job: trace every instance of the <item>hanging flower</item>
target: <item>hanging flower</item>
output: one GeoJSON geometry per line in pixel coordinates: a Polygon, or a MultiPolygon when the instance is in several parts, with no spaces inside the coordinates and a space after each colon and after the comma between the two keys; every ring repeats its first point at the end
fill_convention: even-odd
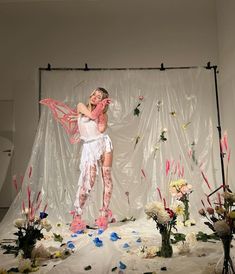
{"type": "Polygon", "coordinates": [[[163,128],[160,135],[159,141],[163,142],[167,141],[166,132],[167,134],[167,128],[163,128]]]}
{"type": "Polygon", "coordinates": [[[144,96],[140,95],[138,98],[139,101],[135,109],[134,110],[134,117],[135,115],[138,116],[140,115],[140,111],[139,107],[141,106],[141,102],[144,100],[144,96]]]}

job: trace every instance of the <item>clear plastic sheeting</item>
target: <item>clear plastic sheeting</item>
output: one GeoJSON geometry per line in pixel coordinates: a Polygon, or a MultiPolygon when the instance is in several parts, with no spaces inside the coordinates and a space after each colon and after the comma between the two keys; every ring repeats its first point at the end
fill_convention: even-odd
{"type": "MultiPolygon", "coordinates": [[[[74,108],[78,102],[87,102],[90,93],[97,87],[103,87],[109,91],[112,102],[108,110],[109,124],[107,132],[112,140],[114,148],[114,155],[112,173],[114,187],[110,207],[117,220],[121,220],[127,217],[141,218],[145,204],[150,201],[159,199],[157,188],[159,188],[168,205],[172,199],[169,193],[169,182],[170,178],[165,171],[166,160],[177,163],[184,167],[184,177],[193,187],[193,192],[190,196],[190,205],[191,217],[197,220],[201,199],[206,201],[205,194],[210,192],[201,175],[201,169],[209,179],[212,189],[221,184],[219,158],[219,146],[217,130],[213,71],[203,69],[171,70],[160,71],[156,70],[76,71],[42,71],[42,98],[51,98],[61,101],[74,108]],[[140,102],[139,116],[134,115],[134,110],[140,102]],[[160,137],[163,131],[167,140],[163,141],[160,137]],[[139,100],[139,96],[143,96],[143,100],[139,100]]],[[[42,190],[43,205],[47,204],[48,219],[53,223],[61,222],[66,223],[71,222],[72,217],[69,213],[73,208],[79,175],[79,161],[81,144],[70,144],[69,139],[61,125],[54,120],[50,110],[41,105],[41,115],[36,136],[21,192],[16,198],[0,226],[1,234],[7,233],[12,225],[13,220],[21,214],[22,197],[26,202],[26,189],[29,184],[36,197],[37,192],[42,190]],[[32,167],[32,176],[28,176],[30,167],[32,167]]],[[[102,181],[98,178],[84,211],[84,218],[91,226],[97,217],[102,206],[102,181]]]]}

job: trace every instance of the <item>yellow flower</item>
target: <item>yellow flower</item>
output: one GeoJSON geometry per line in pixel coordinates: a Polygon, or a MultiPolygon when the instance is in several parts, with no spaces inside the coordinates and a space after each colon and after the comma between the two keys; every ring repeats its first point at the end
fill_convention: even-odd
{"type": "Polygon", "coordinates": [[[61,251],[57,251],[53,254],[53,258],[60,258],[62,255],[61,251]]]}
{"type": "Polygon", "coordinates": [[[172,210],[175,212],[177,216],[183,215],[185,210],[185,206],[183,202],[181,201],[176,201],[172,206],[172,210]]]}

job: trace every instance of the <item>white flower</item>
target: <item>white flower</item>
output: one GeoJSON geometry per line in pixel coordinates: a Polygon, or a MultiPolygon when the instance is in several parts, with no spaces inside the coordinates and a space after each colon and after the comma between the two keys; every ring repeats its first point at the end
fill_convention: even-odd
{"type": "Polygon", "coordinates": [[[32,252],[32,257],[34,258],[38,257],[36,258],[49,258],[51,254],[50,253],[41,243],[39,246],[34,248],[32,252]]]}
{"type": "Polygon", "coordinates": [[[194,246],[196,243],[197,242],[196,235],[194,232],[189,233],[187,234],[185,239],[187,243],[191,246],[194,246]]]}
{"type": "Polygon", "coordinates": [[[229,226],[225,221],[221,220],[222,221],[218,221],[214,223],[214,228],[217,234],[221,237],[228,235],[229,235],[231,231],[230,232],[230,228],[229,226]]]}
{"type": "Polygon", "coordinates": [[[177,219],[176,223],[177,227],[181,227],[182,229],[184,227],[184,223],[181,221],[177,219]]]}
{"type": "Polygon", "coordinates": [[[25,259],[21,258],[20,260],[19,258],[18,268],[19,272],[23,273],[30,272],[32,269],[31,264],[31,260],[29,259],[25,259]]]}
{"type": "Polygon", "coordinates": [[[145,213],[149,216],[147,217],[151,218],[155,216],[158,215],[159,211],[164,210],[164,207],[162,203],[158,202],[152,202],[148,204],[145,207],[145,213]]]}
{"type": "Polygon", "coordinates": [[[184,224],[186,227],[190,227],[192,225],[191,220],[186,220],[184,223],[184,224]]]}
{"type": "Polygon", "coordinates": [[[161,251],[160,250],[160,248],[156,246],[149,246],[151,247],[147,247],[144,252],[143,254],[143,258],[152,258],[157,256],[157,252],[161,251]]]}
{"type": "Polygon", "coordinates": [[[17,218],[14,222],[15,227],[20,228],[24,227],[25,223],[25,220],[20,218],[18,220],[17,218]]]}
{"type": "Polygon", "coordinates": [[[167,128],[163,128],[162,132],[167,132],[167,128]]]}
{"type": "Polygon", "coordinates": [[[163,209],[159,211],[157,215],[157,219],[160,224],[165,224],[169,222],[171,218],[170,217],[170,216],[166,210],[164,209],[163,209]]]}
{"type": "Polygon", "coordinates": [[[42,228],[45,228],[48,233],[51,229],[52,227],[51,224],[46,220],[48,219],[43,219],[42,218],[41,223],[42,228]]]}

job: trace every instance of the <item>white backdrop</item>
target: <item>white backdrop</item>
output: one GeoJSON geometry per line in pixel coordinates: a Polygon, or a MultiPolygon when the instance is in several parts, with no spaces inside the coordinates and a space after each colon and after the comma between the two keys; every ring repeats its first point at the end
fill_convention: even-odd
{"type": "MultiPolygon", "coordinates": [[[[212,188],[221,184],[221,178],[219,158],[213,72],[202,68],[203,69],[171,70],[162,71],[154,70],[93,71],[42,71],[42,98],[53,98],[64,102],[74,108],[79,101],[86,102],[89,95],[94,88],[98,86],[106,88],[109,92],[112,100],[108,113],[109,119],[108,133],[113,141],[114,149],[113,176],[114,188],[110,207],[118,220],[133,216],[138,219],[143,213],[143,208],[148,201],[159,199],[157,187],[161,189],[162,194],[169,204],[171,200],[169,193],[169,178],[165,174],[165,163],[167,159],[174,161],[184,167],[185,173],[184,178],[193,185],[194,190],[190,197],[191,215],[194,219],[198,218],[197,210],[201,207],[200,200],[205,198],[205,193],[210,193],[200,173],[202,169],[208,177],[212,188]],[[139,95],[144,97],[139,108],[140,116],[134,116],[134,109],[139,102],[139,95]],[[159,142],[160,134],[165,127],[167,129],[165,142],[159,142]],[[194,147],[196,161],[189,157],[189,151],[192,147],[191,143],[195,143],[194,147]],[[137,136],[140,142],[135,146],[137,136]],[[129,204],[128,202],[127,191],[129,195],[129,204]]],[[[51,113],[45,106],[41,106],[42,112],[30,160],[23,184],[22,193],[25,198],[27,184],[31,186],[33,193],[42,190],[43,204],[47,203],[50,222],[71,222],[69,212],[73,207],[79,174],[79,157],[80,145],[71,145],[61,125],[54,121],[51,113]],[[29,168],[32,167],[32,177],[28,177],[29,168]]],[[[87,208],[84,214],[85,219],[92,224],[101,206],[102,184],[101,180],[98,180],[87,204],[87,208]]],[[[7,231],[6,224],[10,223],[19,215],[22,201],[22,194],[20,193],[15,200],[1,224],[1,232],[7,231]]]]}

